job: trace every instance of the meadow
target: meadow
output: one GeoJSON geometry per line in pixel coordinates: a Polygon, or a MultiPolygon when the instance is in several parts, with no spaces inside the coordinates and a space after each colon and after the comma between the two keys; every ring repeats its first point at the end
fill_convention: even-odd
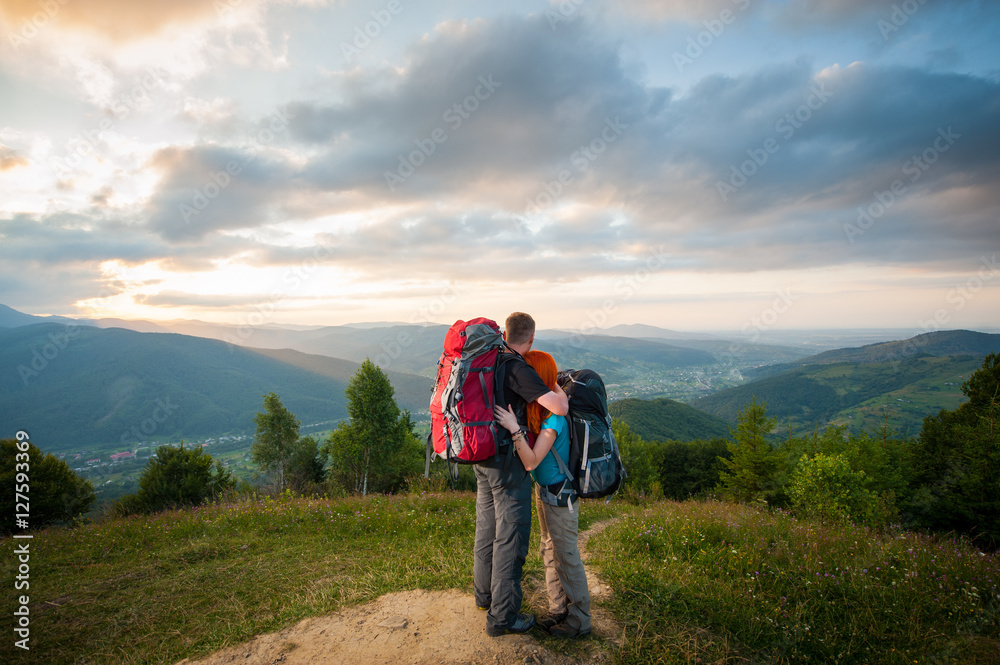
{"type": "Polygon", "coordinates": [[[986,554],[962,542],[891,530],[880,534],[860,526],[824,525],[797,519],[784,512],[717,502],[660,502],[627,514],[598,538],[596,564],[616,593],[611,607],[628,629],[616,661],[623,663],[749,662],[772,663],[1000,663],[1000,561],[995,554],[986,554]]]}
{"type": "MultiPolygon", "coordinates": [[[[877,533],[861,527],[821,526],[759,507],[712,502],[647,502],[617,500],[608,505],[598,500],[584,504],[580,529],[614,517],[610,526],[590,540],[591,563],[615,591],[605,607],[624,626],[621,645],[606,644],[615,663],[740,663],[1000,663],[1000,566],[996,554],[983,553],[962,542],[894,531],[877,533]]],[[[30,580],[31,652],[5,648],[15,663],[172,663],[292,625],[302,619],[372,600],[392,590],[456,588],[470,592],[475,497],[469,493],[446,492],[330,499],[250,496],[190,509],[41,531],[33,537],[30,580]]],[[[543,575],[535,530],[525,573],[525,585],[541,588],[543,575]]],[[[10,538],[0,565],[9,581],[16,575],[10,538]]],[[[16,593],[9,587],[3,598],[6,617],[14,614],[16,593]]],[[[554,649],[557,641],[536,631],[535,636],[554,649]]]]}

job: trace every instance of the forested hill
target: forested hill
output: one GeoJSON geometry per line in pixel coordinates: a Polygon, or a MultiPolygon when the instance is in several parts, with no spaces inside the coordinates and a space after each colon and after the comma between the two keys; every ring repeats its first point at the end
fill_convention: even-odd
{"type": "Polygon", "coordinates": [[[743,372],[750,379],[757,379],[806,366],[840,363],[852,363],[865,364],[897,362],[922,356],[942,357],[949,356],[969,356],[982,358],[991,353],[1000,351],[1000,335],[962,330],[953,330],[926,333],[907,339],[866,345],[861,347],[830,350],[791,362],[766,366],[743,372]]]}
{"type": "Polygon", "coordinates": [[[631,398],[610,402],[609,409],[612,416],[625,422],[634,432],[647,441],[659,441],[676,440],[681,441],[704,440],[729,437],[730,424],[724,420],[677,401],[665,398],[646,400],[631,398]]]}
{"type": "MultiPolygon", "coordinates": [[[[293,366],[328,377],[346,385],[358,370],[360,363],[323,355],[308,354],[289,349],[274,350],[268,349],[249,349],[257,353],[293,366]]],[[[394,389],[394,396],[400,409],[408,409],[414,414],[428,409],[434,381],[424,376],[402,372],[393,371],[389,363],[390,369],[383,368],[394,389]]]]}
{"type": "Polygon", "coordinates": [[[128,447],[150,437],[193,438],[235,431],[254,431],[253,416],[262,408],[263,394],[277,392],[286,406],[306,425],[346,418],[344,388],[358,365],[344,366],[340,377],[319,366],[313,371],[224,342],[170,333],[141,333],[120,329],[43,323],[15,328],[0,328],[0,421],[12,431],[25,428],[44,450],[54,452],[80,448],[97,443],[121,442],[128,447]]]}
{"type": "Polygon", "coordinates": [[[898,434],[913,436],[919,431],[924,417],[936,414],[943,409],[954,409],[964,401],[960,384],[981,367],[986,354],[1000,351],[1000,335],[958,331],[927,333],[904,341],[827,352],[811,357],[812,363],[785,365],[783,370],[737,387],[723,390],[695,401],[693,406],[734,423],[739,412],[754,398],[766,404],[769,414],[792,426],[809,430],[835,424],[848,426],[852,431],[870,431],[881,425],[883,417],[898,434]]]}

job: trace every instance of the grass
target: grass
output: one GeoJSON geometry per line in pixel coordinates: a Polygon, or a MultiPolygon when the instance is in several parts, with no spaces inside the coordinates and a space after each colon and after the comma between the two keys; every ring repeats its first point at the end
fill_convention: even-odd
{"type": "Polygon", "coordinates": [[[963,543],[901,532],[880,534],[861,527],[820,527],[779,512],[721,503],[662,503],[640,510],[607,529],[592,542],[598,566],[616,593],[612,608],[626,627],[625,642],[615,656],[617,663],[757,662],[766,663],[1000,663],[1000,563],[996,555],[987,555],[963,543]]]}
{"type": "Polygon", "coordinates": [[[471,578],[471,557],[455,556],[454,552],[471,552],[475,501],[465,496],[411,497],[361,497],[334,501],[297,499],[257,499],[113,521],[73,529],[49,529],[32,539],[31,595],[33,656],[47,663],[167,663],[202,654],[292,624],[305,617],[330,612],[346,604],[367,601],[398,588],[464,588],[471,578]]]}
{"type": "MultiPolygon", "coordinates": [[[[37,533],[30,542],[30,653],[14,649],[15,662],[74,663],[173,663],[185,657],[198,657],[263,633],[282,629],[306,617],[326,614],[344,606],[371,601],[385,593],[407,589],[461,589],[472,590],[472,553],[476,503],[473,493],[439,494],[336,499],[257,498],[92,524],[73,529],[53,528],[37,533]]],[[[537,583],[544,577],[538,553],[537,529],[533,529],[533,542],[524,575],[537,583]]],[[[16,564],[8,537],[1,566],[5,579],[14,580],[16,564]]],[[[12,617],[18,593],[3,593],[5,616],[12,617]]],[[[581,522],[583,527],[609,512],[595,507],[581,522]]]]}
{"type": "MultiPolygon", "coordinates": [[[[238,502],[39,532],[31,542],[30,579],[31,653],[16,650],[8,663],[173,663],[185,657],[195,658],[232,644],[395,591],[420,588],[471,590],[474,496],[467,492],[327,500],[246,498],[238,502]]],[[[901,533],[879,535],[857,527],[820,528],[787,515],[721,503],[665,502],[633,506],[618,499],[609,506],[597,500],[583,505],[580,528],[616,515],[622,518],[591,540],[592,562],[616,592],[608,610],[626,627],[624,643],[611,651],[617,663],[725,662],[998,663],[998,559],[960,543],[901,533]]],[[[525,571],[526,603],[542,612],[543,569],[538,553],[535,527],[525,571]]],[[[568,643],[539,636],[549,647],[577,657],[587,649],[587,641],[568,643]]],[[[14,578],[16,565],[8,537],[0,567],[8,581],[14,578]]],[[[3,593],[4,615],[13,616],[15,591],[3,593]]]]}

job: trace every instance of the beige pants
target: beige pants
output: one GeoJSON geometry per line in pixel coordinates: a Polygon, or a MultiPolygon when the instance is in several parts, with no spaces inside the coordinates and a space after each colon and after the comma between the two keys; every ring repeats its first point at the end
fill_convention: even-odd
{"type": "Polygon", "coordinates": [[[580,632],[591,630],[590,599],[586,575],[578,546],[578,527],[579,503],[575,500],[572,508],[551,506],[538,499],[537,509],[540,528],[541,556],[545,567],[546,585],[549,602],[549,611],[554,614],[568,613],[566,624],[580,632]]]}

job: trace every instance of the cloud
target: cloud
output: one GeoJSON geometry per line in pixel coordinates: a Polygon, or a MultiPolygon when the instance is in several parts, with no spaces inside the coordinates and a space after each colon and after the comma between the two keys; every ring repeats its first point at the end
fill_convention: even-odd
{"type": "Polygon", "coordinates": [[[156,34],[168,26],[201,21],[207,18],[218,18],[219,7],[240,6],[257,3],[253,0],[174,0],[170,2],[135,2],[131,0],[54,0],[42,4],[35,0],[10,0],[4,2],[0,10],[7,21],[14,26],[32,24],[36,26],[50,23],[63,29],[82,30],[93,33],[117,43],[127,42],[156,34]]]}
{"type": "Polygon", "coordinates": [[[658,22],[675,21],[695,22],[718,17],[723,11],[741,12],[752,8],[755,3],[751,0],[619,0],[609,5],[615,11],[619,11],[644,21],[654,21],[658,22]]]}
{"type": "Polygon", "coordinates": [[[157,152],[150,165],[164,174],[160,186],[147,207],[149,229],[169,242],[187,242],[198,241],[217,231],[258,227],[274,220],[284,197],[294,191],[296,175],[293,166],[278,153],[269,149],[257,140],[259,133],[241,147],[200,146],[189,148],[170,147],[157,152]]]}
{"type": "Polygon", "coordinates": [[[511,206],[533,190],[537,182],[567,163],[572,153],[602,131],[606,120],[620,117],[626,124],[660,101],[663,91],[649,91],[626,72],[615,45],[574,22],[553,33],[543,16],[520,19],[506,17],[495,21],[458,22],[440,26],[432,38],[412,45],[404,67],[354,71],[346,75],[344,100],[333,105],[314,102],[292,105],[294,138],[311,145],[328,146],[325,157],[312,161],[304,177],[322,187],[341,190],[358,188],[394,201],[426,197],[445,190],[457,195],[472,182],[483,183],[474,193],[511,206]]]}
{"type": "Polygon", "coordinates": [[[0,172],[1,172],[28,165],[28,160],[19,154],[14,150],[5,145],[0,142],[0,172]]]}
{"type": "Polygon", "coordinates": [[[237,103],[232,99],[217,96],[210,101],[193,97],[189,97],[184,100],[181,116],[201,126],[220,126],[234,122],[237,110],[237,103]]]}
{"type": "Polygon", "coordinates": [[[258,303],[266,299],[264,296],[241,296],[230,293],[224,294],[198,294],[167,290],[152,295],[138,294],[133,299],[137,304],[158,307],[191,307],[213,309],[237,308],[258,303]]]}
{"type": "MultiPolygon", "coordinates": [[[[346,63],[337,47],[300,32],[304,20],[316,21],[315,34],[344,14],[243,2],[250,15],[230,22],[208,2],[148,8],[149,17],[110,16],[108,26],[85,27],[107,37],[110,48],[66,72],[39,76],[46,86],[77,89],[89,102],[59,117],[61,130],[32,145],[8,137],[0,148],[0,165],[14,213],[0,224],[5,249],[20,259],[2,264],[20,289],[58,299],[56,291],[28,284],[62,269],[77,300],[106,285],[101,265],[151,266],[178,279],[140,297],[144,306],[213,308],[244,299],[191,293],[190,272],[255,271],[319,261],[322,273],[357,285],[465,281],[512,286],[545,283],[568,287],[632,274],[654,251],[665,256],[662,270],[684,275],[720,275],[843,266],[953,269],[998,240],[1000,133],[995,127],[1000,88],[995,77],[952,71],[983,59],[954,35],[958,19],[934,32],[931,3],[921,10],[919,25],[872,57],[876,17],[892,10],[892,2],[801,0],[769,5],[752,2],[753,22],[727,36],[676,88],[652,52],[664,57],[669,75],[670,34],[682,41],[695,25],[739,4],[731,0],[631,2],[616,6],[586,4],[554,28],[543,11],[441,20],[451,10],[394,21],[358,60],[346,63]],[[730,66],[712,69],[714,60],[760,40],[750,28],[777,42],[730,66]],[[51,154],[75,164],[57,187],[44,165],[51,154]],[[835,49],[800,38],[807,23],[808,34],[845,38],[835,49]],[[188,21],[192,40],[159,52],[188,21]],[[131,53],[164,60],[164,69],[143,70],[131,53]],[[874,219],[853,237],[844,230],[858,223],[860,210],[874,219]],[[177,52],[191,59],[183,73],[171,68],[177,52]],[[880,202],[899,180],[891,205],[880,202]],[[920,57],[890,59],[908,48],[920,57]],[[929,30],[936,50],[921,41],[929,30]]],[[[73,1],[61,6],[52,26],[97,24],[73,1]]],[[[970,13],[976,4],[952,2],[945,5],[970,13]]]]}
{"type": "MultiPolygon", "coordinates": [[[[707,75],[684,94],[643,84],[640,73],[621,62],[619,44],[603,40],[582,22],[563,25],[554,34],[538,16],[448,24],[410,49],[404,66],[346,72],[339,103],[299,102],[289,105],[290,130],[196,215],[185,221],[181,212],[227,163],[247,159],[238,149],[213,146],[166,150],[156,160],[166,176],[151,206],[151,228],[170,242],[197,241],[218,230],[260,227],[280,218],[305,220],[360,213],[363,221],[318,236],[336,263],[369,275],[423,274],[444,278],[458,270],[478,279],[517,271],[516,265],[551,279],[573,279],[574,266],[583,261],[595,273],[615,274],[626,265],[609,257],[641,257],[636,247],[664,246],[689,268],[719,271],[760,270],[779,261],[788,266],[834,265],[857,260],[925,261],[934,254],[956,258],[989,233],[989,220],[979,207],[962,216],[966,231],[956,235],[927,214],[959,187],[993,207],[1000,137],[991,120],[1000,101],[996,82],[961,74],[855,64],[818,70],[807,59],[769,65],[735,76],[707,75]],[[950,128],[962,137],[907,187],[907,195],[857,247],[845,241],[844,225],[856,220],[856,210],[899,177],[950,128]],[[896,228],[908,223],[915,234],[899,244],[896,228]],[[399,177],[394,190],[386,180],[386,171],[399,177]],[[720,182],[735,189],[720,197],[720,182]],[[731,181],[735,169],[749,175],[731,181]]],[[[310,249],[261,245],[253,256],[263,264],[292,261],[310,249]]]]}

